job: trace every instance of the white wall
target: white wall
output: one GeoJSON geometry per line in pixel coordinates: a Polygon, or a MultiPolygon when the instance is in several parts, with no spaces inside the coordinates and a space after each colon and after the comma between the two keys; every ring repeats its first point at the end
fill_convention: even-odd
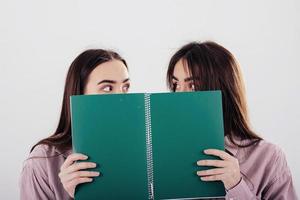
{"type": "Polygon", "coordinates": [[[166,91],[165,76],[168,59],[181,45],[194,40],[214,40],[222,44],[236,55],[242,66],[246,82],[247,92],[252,123],[256,131],[268,140],[281,146],[285,152],[294,177],[296,188],[300,188],[299,134],[300,114],[300,81],[299,77],[300,57],[300,23],[299,0],[250,0],[246,1],[232,0],[223,1],[211,0],[119,1],[53,0],[49,1],[31,0],[24,1],[2,0],[0,4],[0,84],[2,91],[0,97],[0,154],[1,158],[0,183],[0,199],[18,199],[18,179],[23,161],[28,155],[30,147],[38,140],[47,136],[54,131],[57,124],[66,72],[71,61],[83,50],[90,47],[111,48],[120,52],[128,60],[132,82],[132,92],[146,92],[166,91]]]}

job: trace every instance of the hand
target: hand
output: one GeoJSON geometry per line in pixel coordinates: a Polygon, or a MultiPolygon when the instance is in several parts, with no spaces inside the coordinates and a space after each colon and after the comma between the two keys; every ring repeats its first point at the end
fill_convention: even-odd
{"type": "Polygon", "coordinates": [[[70,196],[70,197],[74,198],[75,189],[78,184],[89,182],[92,182],[93,179],[90,177],[96,177],[100,175],[100,173],[99,172],[89,171],[82,171],[80,170],[91,168],[95,168],[97,164],[90,162],[74,162],[80,160],[85,160],[88,158],[87,156],[82,154],[75,153],[70,155],[69,155],[61,167],[59,175],[60,180],[63,185],[64,188],[70,196]]]}
{"type": "Polygon", "coordinates": [[[219,150],[215,149],[208,149],[203,152],[208,155],[212,155],[220,157],[223,160],[201,160],[197,162],[197,165],[202,166],[213,166],[218,168],[216,168],[207,170],[197,171],[197,175],[200,176],[202,181],[215,181],[219,180],[223,182],[224,185],[227,190],[231,189],[237,185],[240,182],[241,178],[239,163],[237,159],[224,151],[219,150]]]}

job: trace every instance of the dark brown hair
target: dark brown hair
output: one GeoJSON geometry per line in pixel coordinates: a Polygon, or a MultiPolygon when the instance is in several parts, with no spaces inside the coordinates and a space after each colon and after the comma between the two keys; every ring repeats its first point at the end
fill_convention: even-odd
{"type": "Polygon", "coordinates": [[[75,58],[70,67],[66,78],[63,99],[61,112],[58,125],[55,132],[50,136],[40,141],[31,148],[31,152],[38,144],[44,144],[55,147],[61,152],[66,151],[71,148],[72,144],[71,133],[71,123],[70,108],[70,104],[69,100],[71,95],[79,95],[83,94],[86,83],[88,79],[89,74],[99,65],[106,62],[113,60],[118,60],[122,61],[127,68],[127,62],[117,53],[109,50],[97,49],[91,49],[83,52],[75,58]]]}
{"type": "Polygon", "coordinates": [[[173,85],[172,78],[173,80],[173,74],[176,63],[182,59],[183,63],[187,66],[193,80],[196,91],[211,90],[221,90],[222,94],[224,126],[224,133],[232,143],[240,147],[244,147],[252,145],[263,139],[251,130],[248,116],[244,85],[241,72],[238,64],[233,55],[225,48],[214,42],[208,41],[206,42],[193,42],[185,45],[176,52],[172,57],[169,63],[167,74],[167,84],[169,89],[173,91],[176,89],[173,85]],[[249,139],[252,141],[245,144],[236,143],[236,138],[242,140],[249,139]]]}

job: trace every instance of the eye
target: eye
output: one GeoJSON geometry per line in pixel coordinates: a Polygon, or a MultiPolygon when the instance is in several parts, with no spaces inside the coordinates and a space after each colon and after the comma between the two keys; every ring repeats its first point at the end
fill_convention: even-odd
{"type": "Polygon", "coordinates": [[[191,90],[195,90],[195,86],[194,83],[189,83],[189,87],[191,90]]]}
{"type": "Polygon", "coordinates": [[[125,84],[123,87],[123,91],[126,92],[128,92],[130,87],[130,84],[125,84]]]}
{"type": "Polygon", "coordinates": [[[111,85],[107,85],[101,88],[101,90],[105,92],[110,92],[114,89],[113,88],[111,85]]]}

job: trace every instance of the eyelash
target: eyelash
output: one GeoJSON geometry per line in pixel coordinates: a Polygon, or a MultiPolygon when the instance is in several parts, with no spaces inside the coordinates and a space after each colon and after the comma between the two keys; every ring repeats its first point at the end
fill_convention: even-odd
{"type": "MultiPolygon", "coordinates": [[[[101,90],[105,92],[111,92],[113,90],[113,86],[109,85],[106,85],[102,87],[101,90]],[[109,87],[109,91],[104,90],[108,87],[109,87]]],[[[127,84],[123,86],[123,90],[125,87],[127,92],[128,91],[130,87],[130,84],[127,84]]]]}
{"type": "MultiPolygon", "coordinates": [[[[175,93],[178,83],[176,82],[174,82],[172,86],[172,89],[175,93]]],[[[195,90],[195,86],[194,83],[189,83],[189,87],[194,90],[195,90]]]]}

